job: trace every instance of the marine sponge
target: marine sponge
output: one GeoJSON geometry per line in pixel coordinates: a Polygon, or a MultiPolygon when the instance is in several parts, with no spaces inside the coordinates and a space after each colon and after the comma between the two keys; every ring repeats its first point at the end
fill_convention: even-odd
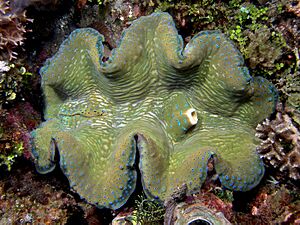
{"type": "Polygon", "coordinates": [[[256,131],[257,131],[256,136],[263,140],[257,150],[261,157],[267,165],[277,168],[282,172],[286,172],[290,178],[295,180],[299,180],[300,176],[300,132],[294,124],[292,119],[289,115],[283,108],[282,104],[278,104],[276,118],[272,120],[267,119],[262,123],[257,126],[256,131]]]}
{"type": "Polygon", "coordinates": [[[24,35],[26,33],[26,29],[25,25],[27,21],[32,21],[25,16],[25,11],[18,11],[14,10],[10,7],[11,1],[0,1],[0,47],[1,53],[0,57],[6,60],[6,54],[10,60],[17,57],[17,53],[12,50],[18,46],[22,45],[25,38],[24,35]]]}

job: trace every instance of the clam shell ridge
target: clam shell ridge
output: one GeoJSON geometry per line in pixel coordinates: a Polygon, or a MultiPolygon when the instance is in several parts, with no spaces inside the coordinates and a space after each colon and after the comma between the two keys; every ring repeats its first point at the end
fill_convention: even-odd
{"type": "Polygon", "coordinates": [[[277,96],[275,88],[265,79],[258,77],[252,78],[244,64],[242,57],[231,41],[218,31],[206,31],[198,33],[184,48],[182,38],[178,34],[171,16],[166,13],[155,13],[138,19],[124,32],[119,44],[108,61],[102,63],[103,49],[103,36],[91,28],[77,29],[64,41],[56,54],[46,62],[40,71],[45,101],[44,122],[31,133],[36,169],[41,173],[51,172],[57,164],[55,155],[59,153],[59,164],[64,174],[68,177],[71,187],[90,203],[103,207],[116,209],[124,205],[135,189],[139,170],[144,191],[149,197],[163,200],[171,195],[174,190],[184,182],[188,185],[188,195],[198,190],[206,179],[208,160],[213,156],[216,170],[222,184],[231,190],[246,191],[256,186],[260,181],[264,173],[264,167],[255,150],[258,143],[255,133],[255,126],[273,111],[277,96]],[[194,121],[190,122],[193,115],[194,121]]]}

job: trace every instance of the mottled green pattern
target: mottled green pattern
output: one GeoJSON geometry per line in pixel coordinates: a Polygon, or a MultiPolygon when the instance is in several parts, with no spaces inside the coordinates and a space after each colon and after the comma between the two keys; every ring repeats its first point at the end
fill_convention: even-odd
{"type": "Polygon", "coordinates": [[[93,29],[79,29],[74,31],[62,45],[58,53],[41,69],[42,81],[46,105],[44,123],[32,133],[37,170],[42,173],[50,172],[55,166],[55,148],[60,154],[60,166],[68,178],[72,187],[88,201],[102,207],[117,209],[124,204],[135,189],[138,169],[140,170],[144,191],[149,196],[163,200],[170,195],[177,186],[186,183],[190,194],[200,188],[206,177],[208,159],[214,157],[216,170],[223,185],[232,190],[247,191],[258,184],[264,173],[264,166],[255,151],[258,142],[254,134],[256,124],[269,115],[273,110],[276,99],[276,92],[271,84],[262,78],[252,78],[244,66],[242,57],[230,41],[217,31],[199,32],[184,49],[182,39],[178,34],[172,19],[168,13],[156,13],[136,20],[125,32],[119,46],[107,62],[101,62],[103,51],[102,36],[93,29]],[[188,125],[186,110],[194,108],[199,119],[195,126],[188,125]],[[139,155],[139,165],[135,166],[137,150],[139,155]]]}

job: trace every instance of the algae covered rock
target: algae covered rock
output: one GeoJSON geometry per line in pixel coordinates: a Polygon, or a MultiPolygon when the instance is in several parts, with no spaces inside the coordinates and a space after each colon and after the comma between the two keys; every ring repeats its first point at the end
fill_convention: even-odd
{"type": "Polygon", "coordinates": [[[219,175],[222,184],[231,190],[246,191],[256,186],[260,181],[264,173],[264,166],[255,150],[259,142],[255,135],[255,126],[273,111],[277,96],[274,87],[266,80],[260,77],[252,78],[244,64],[240,53],[224,35],[217,31],[205,31],[198,34],[184,48],[182,38],[178,34],[171,16],[166,13],[155,13],[148,16],[139,18],[124,32],[119,47],[115,49],[111,58],[105,62],[101,60],[103,56],[103,36],[93,29],[88,28],[75,30],[61,46],[57,54],[48,60],[41,70],[42,86],[45,97],[45,120],[38,129],[32,132],[33,150],[37,170],[41,173],[50,172],[56,166],[55,153],[59,153],[59,165],[69,180],[71,187],[89,202],[99,206],[116,209],[124,205],[135,189],[138,169],[140,171],[143,188],[148,197],[164,200],[179,186],[186,182],[188,195],[198,190],[206,178],[207,162],[213,156],[216,171],[219,175]]]}

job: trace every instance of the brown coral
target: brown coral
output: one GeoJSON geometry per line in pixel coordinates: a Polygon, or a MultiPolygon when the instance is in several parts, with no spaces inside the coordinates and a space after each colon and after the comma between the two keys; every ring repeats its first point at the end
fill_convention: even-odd
{"type": "Polygon", "coordinates": [[[0,48],[1,52],[3,52],[0,56],[1,57],[5,59],[8,55],[9,60],[16,58],[17,53],[13,51],[14,48],[23,44],[24,38],[25,40],[24,34],[26,33],[25,24],[26,22],[31,21],[33,21],[27,18],[26,19],[25,11],[20,11],[12,10],[10,7],[10,2],[8,1],[0,1],[0,48]]]}
{"type": "Polygon", "coordinates": [[[279,168],[280,172],[286,172],[290,178],[295,180],[299,180],[300,176],[300,133],[296,126],[293,124],[293,120],[289,114],[289,112],[283,108],[282,104],[278,104],[276,117],[272,120],[266,119],[263,123],[258,125],[256,129],[257,131],[256,136],[263,140],[261,144],[257,149],[258,152],[264,160],[265,163],[275,168],[279,168]]]}
{"type": "Polygon", "coordinates": [[[248,28],[244,33],[250,40],[250,41],[245,50],[246,58],[249,58],[249,65],[251,69],[257,68],[258,64],[263,67],[266,68],[274,68],[275,66],[275,61],[279,59],[282,54],[281,48],[280,44],[275,42],[272,38],[272,34],[270,29],[265,28],[261,28],[254,31],[248,30],[248,28]]]}
{"type": "Polygon", "coordinates": [[[286,100],[286,104],[300,111],[300,71],[296,71],[298,72],[288,74],[284,76],[282,76],[276,86],[277,86],[278,90],[282,93],[282,98],[283,96],[286,100]]]}

